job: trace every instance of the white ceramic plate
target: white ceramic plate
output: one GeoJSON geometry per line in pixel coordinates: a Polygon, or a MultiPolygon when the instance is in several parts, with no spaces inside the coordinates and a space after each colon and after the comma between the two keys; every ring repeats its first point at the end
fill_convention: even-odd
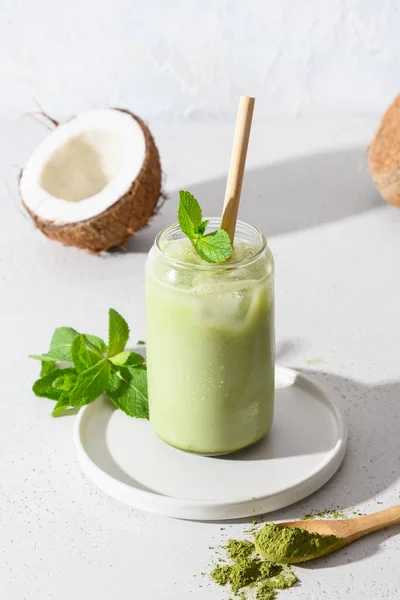
{"type": "Polygon", "coordinates": [[[262,441],[247,449],[234,454],[217,457],[198,456],[180,451],[164,443],[154,434],[148,421],[130,418],[117,409],[104,397],[81,409],[76,419],[74,435],[78,458],[84,472],[93,483],[110,496],[132,507],[172,517],[199,520],[219,520],[246,517],[275,510],[300,500],[317,490],[331,478],[342,462],[346,448],[347,428],[345,419],[335,400],[307,377],[290,369],[276,367],[276,382],[275,418],[271,431],[262,441]]]}

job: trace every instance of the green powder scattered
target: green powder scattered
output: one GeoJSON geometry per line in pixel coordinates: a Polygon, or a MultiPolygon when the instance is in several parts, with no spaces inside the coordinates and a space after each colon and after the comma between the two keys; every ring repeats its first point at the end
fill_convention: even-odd
{"type": "Polygon", "coordinates": [[[297,583],[298,579],[294,572],[293,572],[291,568],[286,565],[281,571],[278,575],[270,579],[267,583],[272,587],[277,590],[282,590],[291,587],[297,583]]]}
{"type": "Polygon", "coordinates": [[[229,564],[218,564],[211,573],[211,578],[218,584],[222,586],[229,585],[236,598],[246,600],[248,591],[253,592],[251,597],[260,600],[273,600],[276,596],[276,590],[284,589],[292,586],[297,582],[297,578],[290,567],[272,563],[257,555],[254,542],[246,540],[229,540],[225,548],[229,560],[229,564]]]}
{"type": "Polygon", "coordinates": [[[320,358],[314,358],[306,360],[306,364],[310,366],[322,364],[325,362],[324,359],[320,358]]]}
{"type": "Polygon", "coordinates": [[[327,508],[322,511],[318,512],[312,512],[304,516],[302,520],[306,520],[318,518],[327,519],[341,519],[350,518],[356,516],[363,516],[364,513],[356,509],[344,509],[338,506],[335,508],[327,508]]]}
{"type": "Polygon", "coordinates": [[[282,572],[283,568],[282,565],[275,564],[267,560],[264,560],[260,568],[260,572],[263,578],[268,579],[274,577],[278,575],[282,572]]]}
{"type": "Polygon", "coordinates": [[[222,586],[230,583],[232,591],[236,594],[243,588],[246,587],[255,582],[260,578],[260,568],[262,561],[257,557],[252,558],[248,557],[244,558],[239,558],[229,565],[216,566],[212,572],[211,575],[215,582],[222,586]]]}
{"type": "Polygon", "coordinates": [[[230,539],[226,547],[227,553],[230,559],[234,560],[234,561],[242,558],[246,558],[250,556],[250,555],[254,553],[254,543],[250,541],[244,540],[236,540],[230,539]]]}
{"type": "Polygon", "coordinates": [[[333,511],[326,513],[327,512],[322,512],[318,513],[318,517],[320,518],[324,518],[329,516],[334,519],[337,519],[346,518],[344,511],[334,510],[333,511]]]}
{"type": "Polygon", "coordinates": [[[269,523],[262,528],[256,537],[255,545],[258,552],[264,557],[271,561],[283,564],[287,564],[299,562],[303,559],[314,558],[321,556],[329,552],[339,548],[345,544],[343,540],[333,535],[327,536],[322,536],[316,533],[310,533],[303,529],[299,528],[280,527],[273,523],[269,523]]]}
{"type": "Polygon", "coordinates": [[[297,583],[298,579],[289,566],[275,565],[274,566],[279,568],[279,574],[277,574],[273,577],[265,580],[258,588],[256,596],[256,600],[273,600],[276,596],[278,590],[282,590],[291,587],[297,583]]]}
{"type": "Polygon", "coordinates": [[[232,566],[229,580],[233,592],[236,593],[243,588],[248,586],[258,580],[260,576],[260,572],[261,560],[258,558],[249,558],[239,559],[232,566]]]}
{"type": "Polygon", "coordinates": [[[342,519],[347,518],[347,513],[343,512],[345,511],[339,510],[334,509],[332,510],[328,510],[315,513],[306,514],[303,518],[302,520],[306,520],[318,518],[323,519],[323,518],[338,519],[342,519]]]}
{"type": "Polygon", "coordinates": [[[226,585],[229,582],[232,568],[230,565],[218,565],[212,570],[211,575],[212,579],[218,584],[222,586],[226,585]]]}
{"type": "Polygon", "coordinates": [[[256,598],[256,600],[273,600],[275,599],[277,595],[275,590],[270,587],[267,583],[262,583],[257,591],[256,598]]]}

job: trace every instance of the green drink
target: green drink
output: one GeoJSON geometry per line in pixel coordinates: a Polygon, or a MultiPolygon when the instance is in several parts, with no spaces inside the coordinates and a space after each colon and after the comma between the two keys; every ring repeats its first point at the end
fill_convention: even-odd
{"type": "MultiPolygon", "coordinates": [[[[195,253],[189,240],[185,238],[177,225],[168,228],[159,234],[148,258],[146,269],[147,357],[150,421],[156,434],[169,444],[186,451],[204,454],[219,454],[231,452],[255,443],[267,433],[271,426],[273,418],[274,384],[274,316],[273,259],[264,237],[257,229],[247,224],[238,222],[236,231],[234,253],[228,262],[221,264],[208,264],[195,253]]],[[[210,224],[211,230],[219,227],[220,219],[211,219],[210,224]]]]}

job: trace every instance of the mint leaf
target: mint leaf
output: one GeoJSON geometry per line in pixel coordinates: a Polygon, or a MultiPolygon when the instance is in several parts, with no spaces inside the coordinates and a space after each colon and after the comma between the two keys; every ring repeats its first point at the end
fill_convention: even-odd
{"type": "Polygon", "coordinates": [[[53,371],[56,367],[56,362],[51,360],[44,360],[43,359],[40,374],[41,378],[42,377],[53,371]]]}
{"type": "Polygon", "coordinates": [[[108,381],[110,373],[110,364],[108,360],[102,359],[101,361],[85,371],[79,373],[75,386],[70,395],[70,405],[77,407],[85,405],[95,400],[105,391],[108,381]]]}
{"type": "Polygon", "coordinates": [[[71,375],[76,375],[77,373],[76,369],[72,368],[68,368],[64,369],[56,369],[50,373],[42,377],[35,382],[32,389],[36,396],[50,399],[55,400],[59,400],[64,392],[61,390],[53,386],[53,383],[62,376],[71,375]]]}
{"type": "Polygon", "coordinates": [[[107,350],[107,347],[104,341],[100,338],[96,336],[88,334],[84,334],[84,338],[87,349],[93,360],[92,364],[94,364],[103,358],[107,350]]]}
{"type": "Polygon", "coordinates": [[[200,257],[204,260],[211,263],[221,263],[226,261],[232,254],[233,250],[231,241],[227,232],[221,229],[206,235],[204,235],[209,222],[208,220],[203,221],[201,209],[196,199],[187,191],[181,190],[179,193],[180,199],[178,211],[178,221],[182,231],[191,241],[195,250],[200,257]]]}
{"type": "Polygon", "coordinates": [[[197,239],[194,243],[195,249],[200,256],[204,260],[211,263],[221,263],[227,260],[232,254],[233,248],[228,233],[225,231],[220,229],[197,239]]]}
{"type": "Polygon", "coordinates": [[[199,225],[195,227],[194,231],[196,236],[199,235],[199,236],[203,236],[207,227],[209,223],[209,220],[205,220],[207,221],[204,221],[199,225]]]}
{"type": "Polygon", "coordinates": [[[53,381],[52,386],[57,390],[63,392],[67,392],[71,390],[76,384],[77,376],[74,372],[69,374],[63,374],[58,377],[53,381]]]}
{"type": "Polygon", "coordinates": [[[109,333],[108,352],[108,356],[111,357],[123,351],[128,340],[129,336],[129,328],[126,322],[120,314],[113,309],[109,309],[109,333]]]}
{"type": "Polygon", "coordinates": [[[85,337],[80,334],[75,337],[72,343],[71,347],[72,361],[78,372],[81,372],[86,370],[98,362],[99,362],[100,358],[97,361],[96,358],[92,360],[85,343],[85,337]]]}
{"type": "Polygon", "coordinates": [[[51,341],[50,350],[46,354],[38,355],[30,355],[31,358],[45,362],[59,361],[66,362],[72,361],[71,349],[71,345],[73,341],[78,334],[73,328],[66,327],[56,328],[51,341]]]}
{"type": "Polygon", "coordinates": [[[128,351],[124,351],[114,356],[109,359],[114,365],[119,366],[136,366],[143,363],[145,359],[141,355],[134,352],[128,351]]]}
{"type": "Polygon", "coordinates": [[[55,360],[62,361],[72,361],[71,349],[71,345],[73,341],[78,334],[79,333],[72,328],[68,327],[62,327],[56,329],[53,335],[50,345],[50,351],[46,354],[55,360]]]}
{"type": "Polygon", "coordinates": [[[202,226],[202,212],[200,206],[194,196],[187,191],[181,190],[179,192],[180,201],[178,211],[178,219],[179,225],[184,234],[192,240],[196,234],[196,229],[202,226]]]}
{"type": "Polygon", "coordinates": [[[57,402],[52,412],[52,417],[57,417],[69,407],[70,407],[69,400],[69,395],[67,394],[63,394],[57,402]]]}
{"type": "MultiPolygon", "coordinates": [[[[80,335],[73,328],[60,328],[55,331],[53,336],[50,349],[48,353],[40,355],[29,355],[31,358],[42,361],[42,369],[41,376],[52,370],[51,364],[55,367],[55,361],[68,362],[73,362],[72,349],[73,344],[80,335]],[[49,367],[44,367],[44,362],[49,363],[49,367]]],[[[107,347],[104,341],[100,338],[93,335],[86,334],[82,336],[90,358],[90,362],[86,368],[93,365],[104,357],[107,347]]]]}
{"type": "Polygon", "coordinates": [[[110,376],[106,392],[116,406],[130,416],[140,418],[149,419],[147,381],[147,373],[144,367],[129,368],[121,367],[117,370],[112,372],[110,376]]]}
{"type": "Polygon", "coordinates": [[[34,354],[30,355],[29,354],[29,358],[42,361],[42,363],[45,362],[53,362],[58,359],[55,359],[53,358],[47,354],[37,355],[32,355],[34,354]]]}

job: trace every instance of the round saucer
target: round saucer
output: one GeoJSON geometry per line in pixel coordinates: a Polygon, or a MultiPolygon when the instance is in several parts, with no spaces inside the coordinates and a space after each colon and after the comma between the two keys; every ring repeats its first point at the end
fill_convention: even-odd
{"type": "Polygon", "coordinates": [[[344,416],[334,397],[303,374],[286,368],[276,367],[275,419],[271,430],[265,438],[253,446],[233,454],[216,457],[209,457],[186,453],[165,444],[154,434],[148,421],[129,417],[115,408],[105,396],[81,409],[76,420],[74,434],[76,451],[83,471],[93,483],[110,496],[132,507],[177,518],[200,520],[219,520],[246,517],[276,510],[298,501],[317,490],[331,478],[342,462],[346,450],[347,428],[344,416]]]}

